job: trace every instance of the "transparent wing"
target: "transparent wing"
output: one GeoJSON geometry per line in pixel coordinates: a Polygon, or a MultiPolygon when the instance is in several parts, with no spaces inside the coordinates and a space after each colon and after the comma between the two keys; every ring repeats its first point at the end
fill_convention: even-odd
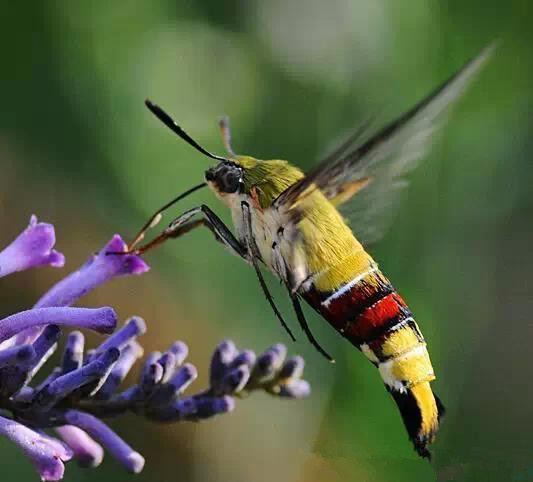
{"type": "Polygon", "coordinates": [[[274,202],[274,206],[283,206],[289,209],[292,205],[296,209],[309,193],[318,188],[352,220],[357,235],[368,242],[377,240],[387,224],[386,220],[391,208],[406,185],[403,177],[425,156],[435,133],[453,104],[465,90],[475,75],[487,61],[496,46],[492,45],[485,49],[428,96],[399,118],[388,125],[376,134],[354,148],[347,143],[328,157],[302,179],[285,190],[274,202]],[[369,231],[368,236],[362,236],[364,230],[369,231]]]}
{"type": "Polygon", "coordinates": [[[343,216],[347,219],[357,238],[363,245],[368,246],[380,240],[384,235],[394,219],[396,213],[408,186],[408,182],[402,179],[396,180],[383,179],[378,182],[371,188],[366,189],[349,201],[340,206],[339,210],[343,216]]]}

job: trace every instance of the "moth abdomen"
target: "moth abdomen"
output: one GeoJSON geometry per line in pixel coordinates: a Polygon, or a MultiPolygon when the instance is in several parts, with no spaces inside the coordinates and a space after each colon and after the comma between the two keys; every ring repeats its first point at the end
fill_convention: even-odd
{"type": "Polygon", "coordinates": [[[439,424],[439,418],[443,411],[441,402],[434,395],[429,384],[435,377],[424,338],[420,331],[408,306],[372,260],[361,272],[351,274],[348,281],[330,292],[320,291],[313,284],[304,295],[309,304],[317,311],[345,338],[358,348],[378,369],[387,389],[392,395],[398,407],[410,438],[417,452],[428,459],[430,455],[427,445],[433,440],[439,424]]]}

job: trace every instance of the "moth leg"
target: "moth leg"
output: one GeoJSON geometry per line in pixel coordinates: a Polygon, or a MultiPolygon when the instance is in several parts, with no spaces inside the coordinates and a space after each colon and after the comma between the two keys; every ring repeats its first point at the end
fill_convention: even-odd
{"type": "Polygon", "coordinates": [[[292,293],[289,291],[293,306],[299,322],[302,329],[305,333],[307,337],[310,342],[317,350],[320,353],[330,362],[334,363],[335,361],[320,345],[315,338],[310,329],[305,318],[300,302],[297,295],[292,293]]]}
{"type": "Polygon", "coordinates": [[[287,332],[292,340],[296,340],[293,334],[275,304],[273,297],[269,291],[258,264],[258,260],[261,259],[259,251],[252,233],[251,214],[250,208],[247,202],[243,201],[241,205],[243,216],[244,235],[247,248],[249,255],[249,259],[253,266],[264,294],[272,309],[283,327],[287,332]]]}
{"type": "Polygon", "coordinates": [[[174,219],[164,231],[150,242],[138,248],[118,253],[107,253],[110,254],[132,254],[141,255],[161,244],[169,239],[175,239],[192,230],[202,225],[210,229],[216,239],[234,254],[248,261],[248,253],[246,248],[238,241],[230,230],[208,206],[202,205],[202,206],[193,208],[187,211],[180,216],[174,219]],[[192,220],[192,218],[199,214],[203,215],[200,219],[192,220]]]}
{"type": "Polygon", "coordinates": [[[206,182],[204,182],[186,191],[167,203],[159,209],[150,217],[137,234],[132,242],[128,245],[128,249],[131,250],[144,238],[146,232],[151,228],[155,227],[160,221],[162,217],[162,213],[182,199],[186,197],[191,194],[197,190],[206,186],[206,182]]]}
{"type": "Polygon", "coordinates": [[[297,318],[302,329],[310,342],[317,350],[320,353],[330,362],[334,363],[335,361],[319,344],[312,333],[309,327],[302,309],[298,296],[296,292],[294,276],[287,267],[284,259],[276,246],[273,250],[278,264],[282,269],[285,279],[286,279],[285,284],[292,302],[297,318]]]}
{"type": "Polygon", "coordinates": [[[294,274],[288,269],[284,259],[279,250],[279,246],[277,244],[273,246],[273,258],[275,261],[279,273],[282,278],[290,297],[298,320],[301,327],[307,336],[308,339],[315,348],[330,362],[334,362],[334,359],[322,348],[314,337],[307,323],[296,292],[294,274]]]}

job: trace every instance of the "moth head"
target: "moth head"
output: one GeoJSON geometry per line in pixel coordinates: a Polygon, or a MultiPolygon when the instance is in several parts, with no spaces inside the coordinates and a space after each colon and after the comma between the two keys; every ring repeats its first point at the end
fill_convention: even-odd
{"type": "Polygon", "coordinates": [[[205,178],[211,189],[220,194],[239,194],[243,192],[244,188],[244,168],[230,160],[223,161],[205,171],[205,178]]]}

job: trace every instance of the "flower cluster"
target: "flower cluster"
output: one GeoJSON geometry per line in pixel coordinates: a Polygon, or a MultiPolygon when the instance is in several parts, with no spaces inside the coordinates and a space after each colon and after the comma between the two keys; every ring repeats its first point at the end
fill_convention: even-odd
{"type": "MultiPolygon", "coordinates": [[[[32,462],[43,480],[60,480],[64,475],[64,462],[74,458],[84,467],[96,467],[103,461],[104,448],[130,471],[136,473],[143,469],[144,459],[101,420],[130,412],[158,422],[200,420],[233,410],[236,399],[258,390],[285,398],[303,398],[310,393],[309,384],[301,378],[305,362],[299,356],[287,358],[285,345],[276,344],[258,356],[251,350],[239,351],[231,341],[223,341],[214,351],[211,362],[208,389],[188,396],[185,391],[197,376],[197,369],[186,361],[188,346],[177,340],[163,352],[152,352],[144,362],[137,384],[123,390],[120,386],[134,364],[144,353],[137,339],[147,330],[143,318],[131,317],[116,333],[117,316],[112,308],[75,308],[69,306],[94,288],[118,276],[145,273],[149,268],[142,259],[134,255],[106,256],[107,251],[124,251],[125,243],[116,234],[100,253],[92,256],[87,263],[51,288],[32,309],[11,315],[0,321],[0,434],[17,444],[32,462]],[[45,379],[36,385],[31,381],[57,348],[62,327],[79,327],[110,335],[96,348],[86,351],[84,335],[79,331],[72,331],[68,336],[59,365],[49,371],[45,379]]],[[[54,228],[32,217],[28,228],[9,246],[0,253],[0,277],[32,267],[45,265],[59,267],[64,266],[64,256],[53,249],[55,242],[54,228]]]]}

